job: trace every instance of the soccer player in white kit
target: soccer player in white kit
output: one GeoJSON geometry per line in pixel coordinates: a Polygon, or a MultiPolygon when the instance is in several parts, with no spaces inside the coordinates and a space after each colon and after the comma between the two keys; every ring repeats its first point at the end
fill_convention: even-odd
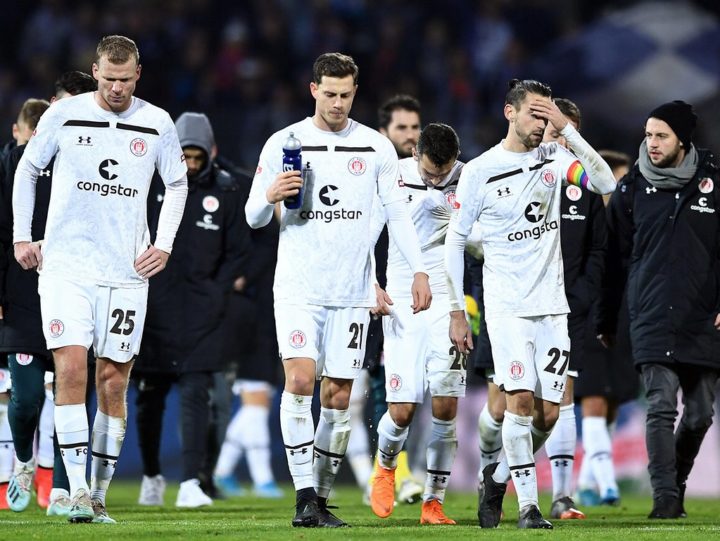
{"type": "Polygon", "coordinates": [[[451,340],[463,354],[473,347],[464,311],[463,282],[463,251],[466,237],[477,220],[484,252],[484,294],[487,326],[495,365],[495,382],[506,394],[507,408],[501,434],[506,461],[489,465],[484,469],[484,494],[478,513],[481,527],[496,527],[500,519],[502,500],[509,478],[513,479],[518,496],[520,512],[518,524],[519,528],[552,528],[539,511],[535,468],[533,453],[542,446],[557,419],[566,379],[570,345],[567,328],[568,303],[565,296],[559,234],[561,191],[564,183],[571,183],[598,193],[610,193],[616,185],[610,168],[584,140],[552,101],[550,87],[536,81],[513,79],[506,97],[504,113],[509,125],[506,139],[464,166],[456,195],[460,207],[451,222],[446,240],[446,259],[452,307],[450,331],[451,340]],[[540,144],[548,121],[565,137],[574,154],[557,143],[540,144]]]}
{"type": "Polygon", "coordinates": [[[133,96],[141,71],[138,49],[133,41],[123,36],[106,36],[99,42],[92,75],[98,82],[98,91],[56,101],[44,114],[17,168],[13,198],[15,256],[24,269],[38,268],[43,326],[48,348],[52,350],[56,369],[55,426],[70,485],[72,505],[68,521],[115,523],[105,509],[105,495],[116,466],[126,429],[126,393],[129,374],[140,344],[146,309],[148,278],[164,269],[183,210],[187,191],[186,168],[174,123],[165,111],[133,96]],[[42,246],[30,236],[37,175],[55,155],[53,187],[42,246]],[[87,350],[92,345],[97,358],[96,379],[98,406],[92,433],[91,486],[85,480],[89,430],[85,402],[87,374],[87,350]],[[146,216],[146,200],[150,182],[156,167],[167,186],[155,246],[151,245],[146,216]]]}
{"type": "MultiPolygon", "coordinates": [[[[400,160],[400,169],[406,195],[405,200],[420,240],[424,263],[429,273],[433,297],[431,309],[415,315],[410,308],[409,289],[413,276],[394,239],[390,240],[387,270],[387,293],[393,304],[390,316],[383,318],[385,358],[385,375],[388,409],[378,424],[378,467],[370,498],[372,510],[378,517],[385,518],[392,514],[395,498],[395,473],[398,457],[406,440],[415,411],[429,388],[432,399],[432,430],[427,449],[427,470],[421,515],[421,524],[456,524],[443,513],[443,501],[457,447],[456,418],[458,397],[464,396],[466,384],[466,355],[460,353],[450,341],[447,332],[450,308],[444,264],[444,238],[455,202],[455,192],[463,164],[457,160],[459,153],[459,139],[454,130],[445,124],[430,124],[422,130],[412,157],[400,160]]],[[[382,218],[378,232],[385,222],[382,218]]]]}
{"type": "Polygon", "coordinates": [[[290,210],[281,205],[281,226],[274,286],[276,329],[286,380],[281,402],[280,421],[289,467],[296,490],[296,513],[291,524],[302,527],[338,527],[347,525],[327,509],[327,498],[346,450],[350,431],[348,405],[352,382],[362,368],[370,308],[376,306],[370,254],[373,247],[370,230],[374,197],[380,197],[387,216],[391,235],[404,240],[401,250],[414,274],[411,305],[416,312],[430,307],[431,294],[415,230],[405,207],[395,151],[390,141],[378,132],[347,118],[357,89],[358,68],[351,57],[337,53],[325,53],[315,60],[310,91],[315,101],[315,115],[272,134],[262,151],[246,208],[247,221],[254,228],[261,227],[271,221],[275,205],[303,190],[303,203],[300,209],[290,210]],[[302,160],[307,163],[304,181],[299,171],[282,171],[282,144],[291,132],[302,142],[302,160]],[[321,413],[318,428],[314,431],[311,406],[316,377],[322,378],[320,389],[321,413]]]}

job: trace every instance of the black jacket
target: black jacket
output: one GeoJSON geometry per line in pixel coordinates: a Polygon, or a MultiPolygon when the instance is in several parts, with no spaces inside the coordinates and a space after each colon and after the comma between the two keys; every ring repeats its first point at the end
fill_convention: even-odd
{"type": "MultiPolygon", "coordinates": [[[[608,259],[615,262],[615,268],[608,273],[615,283],[607,292],[612,297],[606,304],[611,307],[618,306],[626,279],[632,349],[636,366],[650,362],[691,364],[720,369],[720,332],[714,328],[714,321],[720,309],[720,175],[712,154],[705,150],[699,150],[699,167],[693,179],[680,190],[663,190],[655,188],[642,176],[637,165],[621,180],[608,208],[608,219],[611,238],[610,247],[615,253],[608,259]]],[[[615,327],[616,310],[608,310],[600,331],[611,332],[615,327]]]]}
{"type": "MultiPolygon", "coordinates": [[[[3,309],[4,319],[0,324],[0,352],[14,353],[21,352],[37,355],[49,355],[43,334],[38,289],[38,275],[36,270],[23,270],[15,259],[12,238],[13,219],[12,214],[12,195],[15,171],[18,163],[24,152],[25,145],[12,149],[6,161],[7,170],[2,181],[0,208],[0,241],[3,253],[0,270],[0,300],[3,309]]],[[[51,189],[53,162],[51,161],[38,177],[32,225],[32,239],[42,239],[44,235],[51,189]]]]}
{"type": "MultiPolygon", "coordinates": [[[[205,182],[197,183],[189,179],[189,191],[183,216],[167,266],[163,271],[150,279],[147,316],[141,349],[135,368],[139,373],[158,372],[170,373],[223,370],[227,364],[223,352],[223,336],[221,323],[235,278],[244,274],[249,255],[249,232],[236,181],[229,173],[214,165],[205,182]]],[[[153,179],[148,200],[148,221],[151,233],[156,232],[164,189],[162,182],[157,176],[153,179]]]]}
{"type": "MultiPolygon", "coordinates": [[[[233,292],[224,325],[226,357],[237,364],[237,378],[276,382],[279,366],[274,311],[273,286],[279,236],[279,223],[273,218],[265,227],[250,230],[252,257],[248,263],[244,276],[246,283],[243,292],[233,292]]],[[[243,208],[249,194],[250,178],[241,187],[241,199],[243,208]]]]}
{"type": "Polygon", "coordinates": [[[607,225],[602,197],[587,190],[583,190],[575,186],[568,186],[563,189],[561,201],[561,247],[564,271],[565,290],[570,309],[569,318],[586,318],[593,303],[600,295],[607,244],[607,225]]]}

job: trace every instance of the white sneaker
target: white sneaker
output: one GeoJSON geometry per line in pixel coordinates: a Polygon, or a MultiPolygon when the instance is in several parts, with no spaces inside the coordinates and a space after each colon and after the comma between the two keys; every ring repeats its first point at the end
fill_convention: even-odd
{"type": "Polygon", "coordinates": [[[31,459],[30,461],[24,464],[18,461],[15,466],[15,471],[9,481],[6,496],[6,500],[9,507],[12,511],[19,512],[24,511],[27,507],[30,501],[35,473],[35,460],[31,459]]]}
{"type": "Polygon", "coordinates": [[[53,488],[49,500],[49,504],[46,511],[46,516],[68,516],[72,504],[68,490],[53,488]]]}
{"type": "Polygon", "coordinates": [[[200,483],[198,479],[191,479],[181,483],[180,486],[176,501],[176,507],[191,508],[212,505],[212,499],[204,493],[200,487],[200,483]]]}
{"type": "Polygon", "coordinates": [[[403,503],[412,504],[420,502],[425,488],[411,477],[407,477],[402,482],[399,489],[396,494],[396,500],[403,503]]]}
{"type": "Polygon", "coordinates": [[[164,495],[166,487],[166,481],[162,475],[159,474],[152,477],[143,476],[140,494],[138,501],[139,505],[150,506],[160,506],[164,505],[164,495]]]}

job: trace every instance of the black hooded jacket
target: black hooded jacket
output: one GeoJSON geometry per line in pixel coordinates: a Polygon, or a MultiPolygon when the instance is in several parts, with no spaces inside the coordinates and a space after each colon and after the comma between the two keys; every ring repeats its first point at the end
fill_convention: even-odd
{"type": "MultiPolygon", "coordinates": [[[[4,319],[0,321],[0,352],[16,353],[50,356],[43,333],[38,290],[38,274],[36,270],[23,270],[15,258],[12,237],[13,222],[12,213],[12,195],[15,171],[25,149],[25,144],[11,150],[6,160],[7,169],[1,181],[0,196],[0,242],[3,254],[0,258],[0,301],[3,311],[4,319]]],[[[36,197],[32,225],[32,239],[42,239],[44,235],[51,190],[53,161],[40,173],[36,186],[36,197]]]]}
{"type": "Polygon", "coordinates": [[[610,264],[615,268],[608,269],[608,278],[613,280],[605,304],[608,308],[600,325],[600,332],[612,334],[616,327],[617,308],[626,284],[630,323],[630,334],[636,367],[645,363],[689,364],[720,369],[720,331],[715,329],[714,322],[720,310],[720,174],[712,153],[699,149],[699,165],[695,175],[681,190],[664,190],[653,186],[643,177],[637,165],[620,181],[608,208],[610,264]]]}
{"type": "MultiPolygon", "coordinates": [[[[209,160],[205,169],[193,177],[188,178],[189,191],[183,216],[167,266],[163,271],[150,279],[147,316],[140,354],[134,370],[141,374],[154,372],[171,373],[224,370],[227,361],[223,353],[223,336],[221,324],[235,278],[245,273],[250,253],[249,229],[244,214],[243,196],[236,178],[209,160]]],[[[204,115],[196,115],[197,122],[181,123],[182,115],[178,121],[178,132],[182,147],[195,146],[203,149],[209,157],[213,144],[209,123],[204,115]]],[[[156,176],[152,183],[148,199],[148,221],[151,233],[156,231],[164,190],[164,184],[156,176]]]]}

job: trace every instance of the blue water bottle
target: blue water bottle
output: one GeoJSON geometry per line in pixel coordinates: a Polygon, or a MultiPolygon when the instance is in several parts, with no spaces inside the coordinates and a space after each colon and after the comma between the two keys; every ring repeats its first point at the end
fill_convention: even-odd
{"type": "MultiPolygon", "coordinates": [[[[283,172],[295,170],[302,171],[302,161],[301,154],[302,146],[300,141],[295,137],[292,131],[289,136],[283,143],[283,172]]],[[[284,200],[284,204],[287,209],[297,209],[302,206],[303,190],[301,186],[299,193],[284,200]]]]}

